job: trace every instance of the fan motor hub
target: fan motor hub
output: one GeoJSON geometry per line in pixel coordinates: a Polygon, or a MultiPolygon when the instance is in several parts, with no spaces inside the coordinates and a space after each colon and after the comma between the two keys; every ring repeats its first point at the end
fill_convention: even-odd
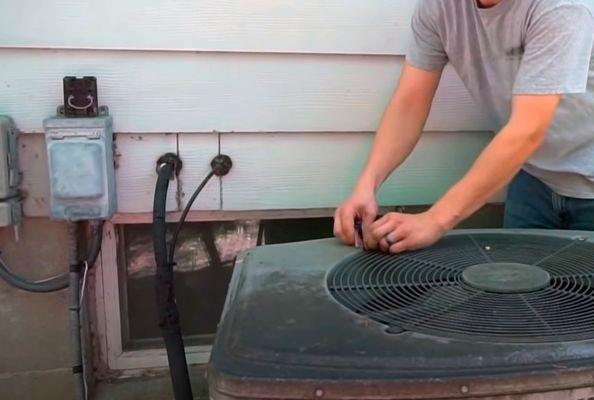
{"type": "Polygon", "coordinates": [[[535,292],[549,286],[551,278],[550,274],[540,267],[531,265],[515,263],[487,263],[472,266],[463,271],[462,276],[464,282],[472,287],[483,291],[495,293],[528,293],[535,292]]]}

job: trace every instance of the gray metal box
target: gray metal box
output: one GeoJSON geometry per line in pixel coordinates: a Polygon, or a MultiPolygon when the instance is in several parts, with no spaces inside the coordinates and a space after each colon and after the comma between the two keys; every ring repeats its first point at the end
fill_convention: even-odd
{"type": "Polygon", "coordinates": [[[19,224],[22,219],[22,203],[19,197],[0,202],[0,227],[5,227],[19,224]]]}
{"type": "Polygon", "coordinates": [[[17,195],[20,181],[20,175],[18,169],[17,132],[11,119],[5,116],[0,116],[0,200],[9,198],[17,195]]]}
{"type": "Polygon", "coordinates": [[[44,126],[49,166],[50,190],[50,213],[53,218],[69,220],[108,219],[116,212],[116,199],[114,157],[114,139],[111,116],[104,115],[94,118],[76,118],[54,117],[44,120],[44,126]]]}
{"type": "Polygon", "coordinates": [[[21,219],[21,200],[19,194],[19,187],[21,178],[18,161],[17,136],[18,132],[10,118],[6,116],[0,116],[0,227],[10,226],[19,223],[21,219]]]}

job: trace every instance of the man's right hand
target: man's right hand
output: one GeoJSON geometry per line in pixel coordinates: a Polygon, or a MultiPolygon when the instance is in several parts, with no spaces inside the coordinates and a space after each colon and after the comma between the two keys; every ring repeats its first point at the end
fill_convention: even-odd
{"type": "Polygon", "coordinates": [[[355,236],[356,234],[354,224],[356,218],[361,218],[363,225],[363,231],[374,222],[378,213],[378,206],[375,194],[372,190],[362,191],[355,191],[348,200],[344,203],[336,210],[334,218],[334,235],[346,244],[351,245],[355,245],[355,236]]]}
{"type": "Polygon", "coordinates": [[[395,168],[402,164],[412,151],[419,139],[423,127],[430,111],[432,101],[439,83],[441,75],[441,68],[433,71],[428,71],[416,68],[406,61],[398,86],[384,114],[376,135],[369,158],[356,187],[350,198],[338,208],[335,214],[334,235],[350,246],[355,244],[355,233],[354,222],[357,217],[362,220],[363,233],[368,232],[378,213],[378,207],[375,195],[380,183],[385,181],[395,168]]]}

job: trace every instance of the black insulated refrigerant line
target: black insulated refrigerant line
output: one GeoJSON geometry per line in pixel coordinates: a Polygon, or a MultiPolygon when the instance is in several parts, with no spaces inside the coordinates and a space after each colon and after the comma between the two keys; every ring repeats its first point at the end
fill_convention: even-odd
{"type": "Polygon", "coordinates": [[[167,246],[167,236],[166,216],[167,194],[170,180],[177,176],[182,167],[182,163],[177,155],[171,153],[163,156],[158,160],[157,171],[158,175],[154,197],[153,220],[153,242],[156,265],[156,277],[155,288],[158,312],[159,324],[167,352],[169,366],[174,395],[176,400],[192,400],[193,398],[178,311],[176,303],[173,280],[174,256],[177,240],[188,213],[197,197],[214,175],[221,177],[229,173],[232,166],[231,158],[222,154],[215,157],[211,163],[211,171],[205,178],[193,194],[185,208],[176,227],[168,253],[167,246]]]}

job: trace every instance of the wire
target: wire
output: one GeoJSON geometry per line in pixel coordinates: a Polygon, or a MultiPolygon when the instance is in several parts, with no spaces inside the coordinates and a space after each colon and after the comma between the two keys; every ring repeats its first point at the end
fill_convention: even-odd
{"type": "Polygon", "coordinates": [[[67,244],[70,282],[69,287],[69,305],[68,310],[70,325],[70,334],[72,350],[72,372],[74,380],[75,400],[85,400],[84,371],[85,367],[83,357],[83,342],[81,332],[81,315],[79,303],[80,299],[81,269],[82,265],[79,254],[79,237],[80,223],[73,222],[69,222],[67,226],[68,228],[68,240],[67,244]]]}
{"type": "Polygon", "coordinates": [[[153,206],[153,229],[152,233],[156,267],[155,282],[155,292],[159,325],[165,345],[175,400],[189,400],[193,398],[182,334],[179,322],[179,314],[176,303],[173,280],[173,264],[168,261],[166,214],[167,193],[170,179],[173,172],[173,163],[167,163],[159,167],[153,206]]]}
{"type": "Polygon", "coordinates": [[[168,261],[172,266],[174,262],[174,256],[178,238],[186,219],[189,212],[197,197],[202,191],[207,184],[214,175],[212,170],[203,180],[195,191],[185,207],[179,220],[175,230],[170,244],[168,261]]]}
{"type": "Polygon", "coordinates": [[[153,208],[153,242],[156,266],[155,287],[160,328],[165,344],[175,400],[189,400],[193,398],[181,327],[179,321],[179,312],[176,304],[173,277],[173,271],[177,242],[184,223],[190,210],[196,199],[213,176],[224,176],[229,172],[232,166],[231,160],[228,156],[219,154],[211,163],[211,172],[206,176],[192,195],[182,213],[178,222],[168,249],[166,238],[167,227],[166,222],[166,215],[167,193],[169,182],[175,172],[175,167],[181,165],[181,161],[173,157],[169,160],[159,164],[157,170],[158,177],[155,189],[153,208]]]}
{"type": "Polygon", "coordinates": [[[13,273],[3,259],[0,257],[0,277],[12,286],[27,291],[37,293],[48,293],[61,290],[67,288],[69,284],[69,277],[67,273],[37,281],[29,281],[13,273]]]}
{"type": "MultiPolygon", "coordinates": [[[[0,277],[12,286],[25,291],[36,293],[49,293],[63,290],[69,286],[69,272],[41,280],[35,281],[30,281],[22,277],[17,275],[10,269],[5,261],[0,256],[0,277]]],[[[93,238],[85,261],[90,268],[96,263],[102,245],[104,221],[92,221],[93,227],[93,238]]]]}
{"type": "Polygon", "coordinates": [[[85,374],[83,372],[83,380],[85,391],[85,400],[89,399],[88,398],[88,386],[85,374]]]}
{"type": "Polygon", "coordinates": [[[79,307],[81,307],[83,303],[85,292],[86,282],[89,269],[89,265],[88,262],[84,261],[83,263],[85,268],[83,273],[83,277],[81,287],[81,293],[79,303],[79,307]]]}
{"type": "MultiPolygon", "coordinates": [[[[84,301],[85,293],[87,278],[89,270],[89,266],[88,262],[84,261],[83,263],[84,267],[83,278],[82,277],[81,289],[79,299],[79,313],[82,327],[85,322],[86,315],[85,312],[84,301]]],[[[85,363],[83,360],[83,366],[82,377],[84,388],[84,394],[85,400],[87,400],[89,391],[86,376],[86,372],[84,368],[85,363]]],[[[81,351],[82,359],[85,360],[86,356],[85,346],[81,346],[81,351]]]]}

